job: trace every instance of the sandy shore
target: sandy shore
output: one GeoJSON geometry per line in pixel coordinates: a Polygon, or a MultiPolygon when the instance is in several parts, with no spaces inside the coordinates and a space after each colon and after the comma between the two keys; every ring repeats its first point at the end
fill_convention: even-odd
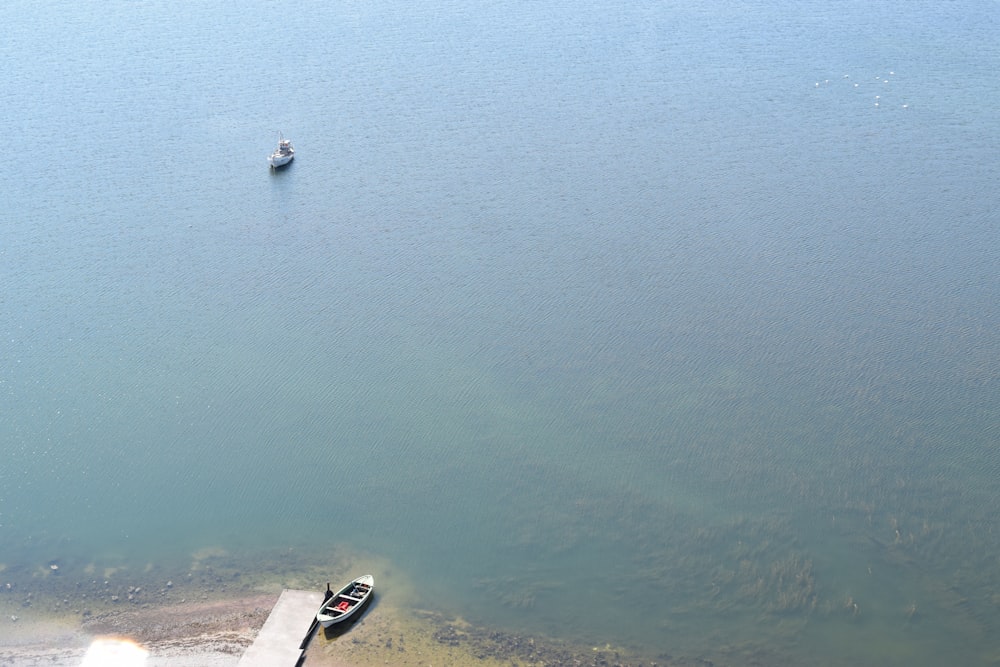
{"type": "Polygon", "coordinates": [[[145,667],[233,667],[257,636],[284,588],[322,591],[326,581],[349,579],[349,573],[367,569],[385,584],[385,593],[377,596],[359,619],[336,636],[319,629],[308,645],[303,667],[409,667],[477,665],[487,667],[633,666],[704,665],[709,661],[661,655],[643,659],[611,645],[587,646],[472,624],[436,611],[418,609],[414,604],[420,597],[413,582],[390,564],[369,555],[325,554],[325,560],[303,550],[283,549],[269,557],[238,558],[219,548],[206,548],[193,553],[190,561],[173,567],[156,563],[130,567],[79,563],[50,563],[20,568],[0,566],[0,667],[81,667],[92,643],[103,638],[126,638],[146,652],[145,667]]]}
{"type": "Polygon", "coordinates": [[[209,601],[184,602],[160,606],[152,605],[106,612],[80,621],[54,618],[35,620],[21,616],[9,615],[5,620],[11,624],[16,623],[16,632],[8,625],[4,634],[10,636],[0,641],[0,667],[17,667],[33,665],[80,666],[95,639],[115,637],[130,640],[149,653],[144,664],[148,667],[220,667],[236,665],[241,655],[252,642],[277,599],[277,595],[261,594],[247,597],[222,598],[209,601]]]}
{"type": "MultiPolygon", "coordinates": [[[[111,637],[129,640],[147,652],[144,667],[233,667],[257,635],[279,595],[268,593],[173,603],[125,607],[93,615],[83,620],[48,618],[44,622],[20,617],[13,622],[8,615],[0,644],[0,667],[81,667],[93,641],[111,637]],[[11,623],[17,623],[17,632],[11,632],[11,623]]],[[[687,661],[642,662],[611,648],[576,648],[472,626],[459,619],[448,619],[434,612],[394,609],[376,603],[355,623],[336,636],[319,629],[309,642],[303,667],[368,667],[394,665],[401,667],[480,665],[484,667],[586,665],[681,665],[687,661]]]]}

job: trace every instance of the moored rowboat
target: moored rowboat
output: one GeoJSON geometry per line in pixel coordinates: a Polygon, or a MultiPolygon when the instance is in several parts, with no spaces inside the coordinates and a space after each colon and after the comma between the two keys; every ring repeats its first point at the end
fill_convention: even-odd
{"type": "Polygon", "coordinates": [[[364,575],[352,581],[335,594],[328,589],[329,596],[324,602],[317,613],[316,620],[325,628],[340,623],[355,615],[371,597],[374,589],[374,579],[372,575],[364,575]]]}

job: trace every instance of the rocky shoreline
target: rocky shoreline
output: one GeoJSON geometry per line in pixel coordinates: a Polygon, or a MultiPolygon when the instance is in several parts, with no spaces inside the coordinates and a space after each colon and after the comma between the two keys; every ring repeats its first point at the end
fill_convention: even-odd
{"type": "MultiPolygon", "coordinates": [[[[266,620],[282,589],[322,590],[326,580],[340,580],[358,568],[355,556],[346,556],[333,568],[317,569],[315,559],[289,551],[276,558],[244,564],[219,549],[197,552],[187,568],[176,570],[148,565],[138,573],[129,568],[67,567],[54,562],[25,573],[0,568],[0,667],[79,666],[90,642],[96,637],[125,637],[149,651],[146,667],[234,667],[266,620]]],[[[640,657],[622,648],[571,645],[554,639],[477,626],[434,610],[415,610],[408,604],[412,585],[386,565],[366,556],[363,560],[380,581],[392,581],[393,598],[381,597],[348,631],[337,637],[325,637],[321,629],[308,646],[304,667],[343,667],[451,665],[578,667],[620,667],[711,666],[711,661],[668,656],[640,657]]]]}
{"type": "MultiPolygon", "coordinates": [[[[27,632],[16,640],[0,640],[0,666],[25,667],[38,665],[79,666],[93,637],[127,637],[150,652],[146,665],[164,667],[223,667],[235,665],[265,621],[278,596],[269,594],[125,609],[96,614],[74,628],[54,619],[51,624],[36,620],[20,627],[27,632]]],[[[486,667],[520,665],[623,667],[700,664],[681,661],[643,662],[610,647],[600,650],[575,648],[536,638],[478,627],[428,611],[406,614],[397,609],[378,608],[363,616],[349,631],[335,638],[325,638],[321,629],[309,644],[304,667],[366,667],[389,664],[403,666],[477,664],[486,667]]]]}
{"type": "MultiPolygon", "coordinates": [[[[0,643],[0,667],[21,667],[52,665],[59,667],[79,666],[92,638],[112,636],[131,639],[149,652],[148,667],[227,667],[235,665],[265,621],[279,595],[273,593],[129,607],[92,614],[74,627],[66,618],[20,620],[16,637],[8,632],[13,622],[8,619],[0,643]]],[[[401,666],[478,664],[487,667],[518,665],[625,667],[708,664],[675,660],[643,661],[611,647],[599,649],[573,647],[549,640],[480,627],[430,611],[407,612],[382,606],[371,610],[342,635],[328,639],[320,629],[308,647],[304,667],[369,667],[388,664],[401,666]]]]}
{"type": "MultiPolygon", "coordinates": [[[[74,628],[56,617],[47,622],[35,619],[21,625],[17,640],[5,633],[0,642],[0,667],[52,666],[67,667],[80,665],[90,641],[96,637],[127,637],[148,651],[147,667],[234,667],[263,624],[278,595],[266,594],[131,608],[94,614],[74,628]]],[[[370,667],[389,664],[404,667],[422,665],[481,665],[488,667],[519,665],[621,667],[703,664],[683,661],[643,662],[609,647],[601,650],[571,647],[551,641],[478,627],[427,610],[413,613],[379,607],[366,614],[344,634],[328,639],[320,629],[308,647],[304,667],[370,667]]]]}

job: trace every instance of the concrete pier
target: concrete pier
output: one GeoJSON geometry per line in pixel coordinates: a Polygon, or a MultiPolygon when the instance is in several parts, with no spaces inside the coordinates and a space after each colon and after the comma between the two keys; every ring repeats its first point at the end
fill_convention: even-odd
{"type": "Polygon", "coordinates": [[[285,589],[282,593],[252,645],[248,648],[240,660],[237,667],[295,667],[302,658],[304,652],[301,647],[303,640],[312,628],[312,623],[323,600],[323,593],[317,592],[285,589]]]}

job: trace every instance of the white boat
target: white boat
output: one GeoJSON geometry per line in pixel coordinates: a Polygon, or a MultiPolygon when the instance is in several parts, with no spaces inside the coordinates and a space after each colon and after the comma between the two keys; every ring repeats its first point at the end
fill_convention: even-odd
{"type": "Polygon", "coordinates": [[[294,158],[294,149],[289,140],[284,138],[279,131],[279,137],[277,149],[268,157],[268,162],[272,168],[276,168],[281,167],[291,162],[294,158]]]}
{"type": "Polygon", "coordinates": [[[374,579],[372,575],[362,575],[336,593],[331,592],[328,583],[327,590],[327,597],[317,613],[316,619],[325,629],[342,622],[355,615],[371,597],[374,589],[374,579]]]}

